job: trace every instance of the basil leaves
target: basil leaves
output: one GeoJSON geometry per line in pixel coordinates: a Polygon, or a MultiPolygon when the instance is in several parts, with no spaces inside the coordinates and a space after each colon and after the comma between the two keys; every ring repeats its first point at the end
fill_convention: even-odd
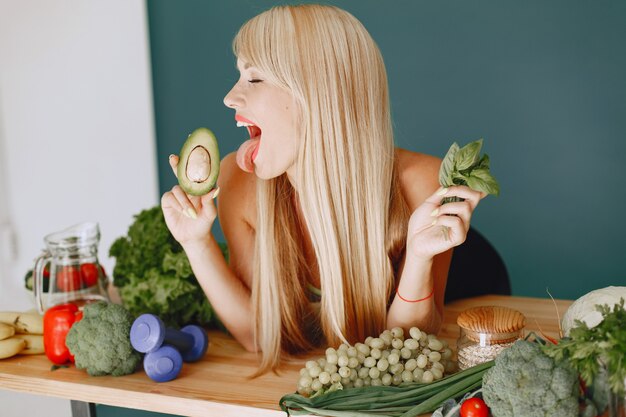
{"type": "MultiPolygon", "coordinates": [[[[498,182],[490,173],[490,161],[488,155],[479,156],[483,142],[482,138],[461,147],[455,142],[450,147],[442,162],[439,173],[439,182],[443,187],[447,187],[457,185],[465,185],[477,191],[483,192],[487,194],[499,195],[500,190],[498,182]]],[[[455,200],[444,199],[444,203],[455,200]]]]}

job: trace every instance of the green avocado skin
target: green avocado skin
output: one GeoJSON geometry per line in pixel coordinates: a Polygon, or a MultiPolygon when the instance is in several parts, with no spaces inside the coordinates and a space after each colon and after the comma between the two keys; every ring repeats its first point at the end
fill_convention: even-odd
{"type": "Polygon", "coordinates": [[[177,174],[179,185],[187,194],[195,196],[201,196],[206,194],[213,189],[219,176],[220,158],[217,140],[212,131],[207,128],[198,128],[191,133],[181,148],[179,155],[179,162],[177,168],[177,174]],[[199,146],[205,148],[209,153],[211,164],[211,168],[209,176],[206,181],[199,183],[192,181],[187,178],[186,171],[188,160],[192,150],[199,146]]]}

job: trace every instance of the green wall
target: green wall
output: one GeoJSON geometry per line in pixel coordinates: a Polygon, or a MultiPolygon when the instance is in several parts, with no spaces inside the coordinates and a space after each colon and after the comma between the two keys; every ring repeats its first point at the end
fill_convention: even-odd
{"type": "MultiPolygon", "coordinates": [[[[327,2],[347,9],[363,22],[383,51],[389,75],[397,146],[442,157],[453,140],[462,143],[482,137],[492,161],[492,171],[501,183],[501,197],[484,199],[472,222],[496,246],[507,264],[515,295],[546,296],[546,286],[556,298],[575,298],[590,290],[609,285],[625,285],[626,194],[624,190],[626,149],[626,1],[617,1],[411,1],[346,0],[327,2]]],[[[208,126],[217,134],[222,154],[234,151],[245,138],[243,131],[236,129],[232,111],[223,106],[222,99],[238,77],[230,47],[232,38],[243,22],[277,2],[244,0],[214,1],[185,1],[149,0],[148,4],[161,192],[173,187],[175,180],[167,164],[167,155],[178,152],[186,135],[199,126],[208,126]]]]}

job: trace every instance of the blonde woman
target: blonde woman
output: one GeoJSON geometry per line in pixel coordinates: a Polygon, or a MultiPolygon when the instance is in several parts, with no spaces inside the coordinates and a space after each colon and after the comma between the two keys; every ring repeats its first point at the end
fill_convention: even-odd
{"type": "MultiPolygon", "coordinates": [[[[162,196],[162,207],[169,229],[184,248],[198,280],[226,328],[248,351],[261,351],[260,373],[278,367],[282,353],[302,352],[322,342],[336,346],[341,342],[356,343],[387,328],[415,326],[436,333],[442,321],[443,300],[452,248],[464,241],[472,213],[483,195],[465,187],[438,188],[439,158],[394,148],[386,73],[380,51],[362,24],[349,13],[333,6],[302,5],[274,7],[245,23],[233,42],[240,78],[223,100],[234,112],[234,121],[248,130],[249,136],[237,153],[226,156],[222,162],[218,187],[203,197],[188,196],[177,186],[162,196]],[[210,230],[218,214],[230,251],[230,264],[226,263],[210,230]],[[441,205],[442,196],[460,196],[466,201],[441,205]],[[219,192],[219,205],[213,203],[219,192]]],[[[170,163],[175,169],[179,158],[170,156],[170,163]]]]}

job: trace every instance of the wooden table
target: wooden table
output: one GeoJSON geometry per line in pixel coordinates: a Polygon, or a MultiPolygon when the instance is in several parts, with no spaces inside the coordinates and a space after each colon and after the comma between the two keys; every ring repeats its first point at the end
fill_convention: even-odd
{"type": "MultiPolygon", "coordinates": [[[[90,377],[84,371],[70,368],[51,371],[51,364],[44,355],[30,356],[19,356],[0,361],[0,389],[65,398],[72,400],[190,416],[284,416],[278,405],[279,399],[285,394],[295,391],[299,371],[309,357],[318,357],[324,354],[322,350],[286,363],[279,375],[268,374],[253,380],[247,378],[256,368],[256,355],[245,351],[236,341],[220,332],[210,332],[210,346],[204,359],[194,364],[184,364],[181,374],[175,380],[165,383],[152,382],[142,371],[123,377],[90,377]]],[[[556,300],[556,307],[550,299],[497,296],[490,295],[457,301],[446,306],[444,322],[439,336],[454,346],[459,332],[456,320],[459,313],[469,307],[489,305],[505,306],[517,309],[526,315],[526,331],[542,329],[544,333],[554,337],[558,335],[557,307],[561,317],[572,301],[556,300]]]]}

